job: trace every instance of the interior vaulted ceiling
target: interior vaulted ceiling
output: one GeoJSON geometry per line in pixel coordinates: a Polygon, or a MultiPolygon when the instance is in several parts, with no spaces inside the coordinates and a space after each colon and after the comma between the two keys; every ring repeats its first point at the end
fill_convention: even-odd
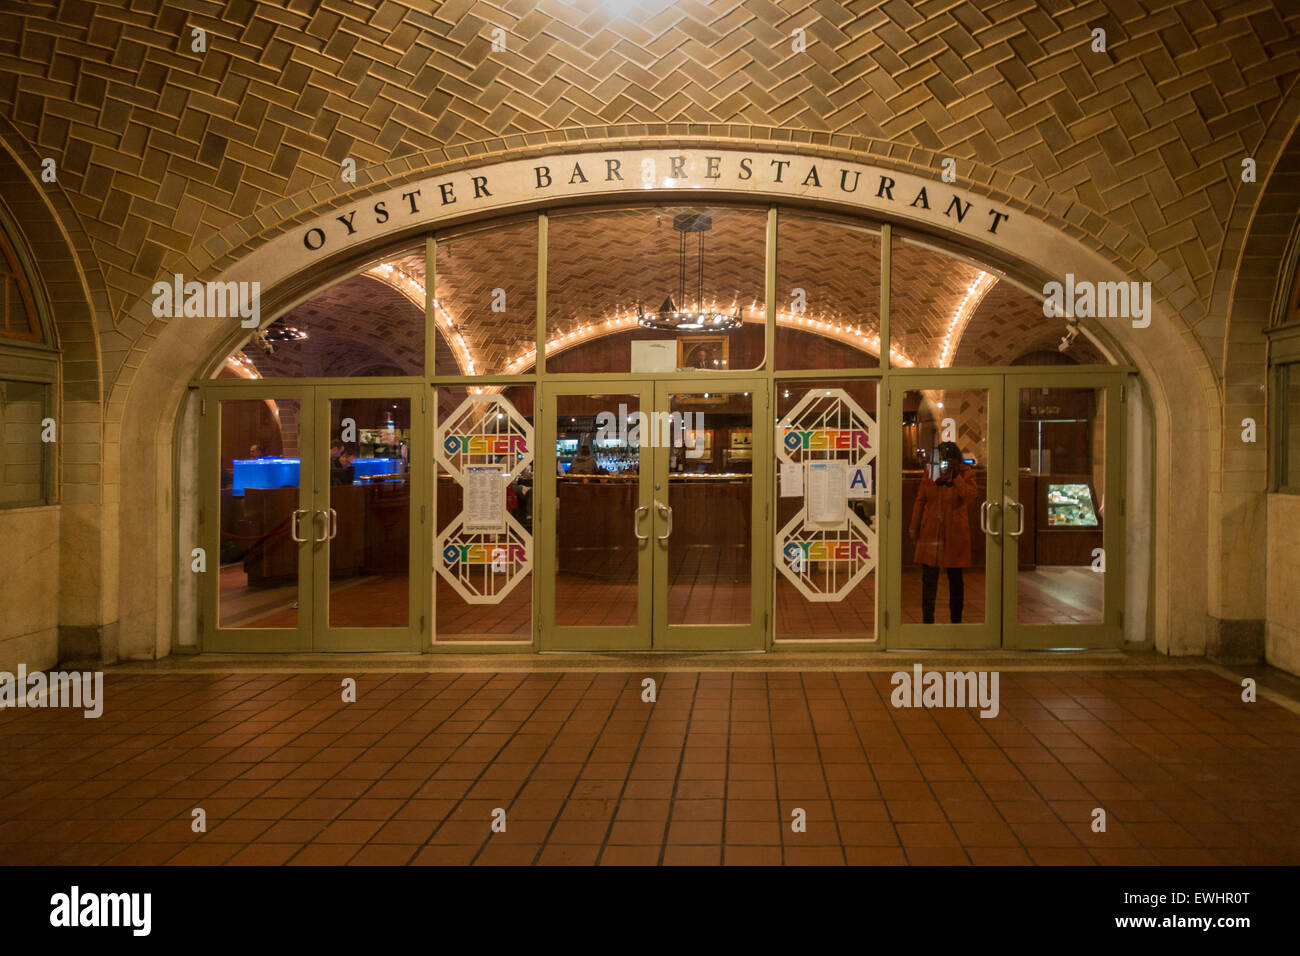
{"type": "Polygon", "coordinates": [[[7,144],[31,170],[46,156],[57,161],[58,181],[48,187],[84,238],[76,241],[102,274],[109,305],[100,317],[108,381],[141,331],[129,316],[161,272],[190,265],[199,270],[294,211],[348,189],[338,179],[342,159],[357,160],[359,184],[489,152],[594,139],[706,136],[768,142],[804,141],[935,172],[942,157],[954,157],[961,182],[998,191],[1133,269],[1150,273],[1216,365],[1223,330],[1206,310],[1224,249],[1226,213],[1242,189],[1241,158],[1270,155],[1267,131],[1300,68],[1300,4],[1179,2],[1043,3],[1032,0],[919,7],[890,0],[845,4],[720,0],[716,2],[432,3],[360,0],[340,4],[301,0],[184,5],[159,0],[36,2],[0,10],[0,112],[7,144]],[[207,30],[207,52],[190,52],[191,29],[207,30]],[[1090,30],[1106,29],[1108,52],[1092,53],[1090,30]],[[505,29],[506,50],[492,51],[492,28],[505,29]],[[795,29],[806,30],[807,52],[791,48],[795,29]]]}

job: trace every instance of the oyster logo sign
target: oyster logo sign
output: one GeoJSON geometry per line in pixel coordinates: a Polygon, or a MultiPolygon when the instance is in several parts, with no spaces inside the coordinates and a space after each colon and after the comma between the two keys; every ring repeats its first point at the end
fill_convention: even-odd
{"type": "Polygon", "coordinates": [[[842,562],[865,561],[871,558],[868,542],[861,540],[813,540],[807,541],[798,540],[786,542],[783,552],[787,560],[795,564],[804,565],[811,561],[837,561],[842,562]]]}
{"type": "Polygon", "coordinates": [[[789,451],[812,450],[871,450],[869,433],[863,429],[840,429],[824,428],[805,430],[794,428],[786,428],[782,441],[789,451]]]}
{"type": "Polygon", "coordinates": [[[522,544],[511,544],[501,545],[479,545],[447,544],[443,550],[443,557],[448,566],[459,564],[481,564],[523,563],[527,561],[527,550],[522,544]]]}
{"type": "Polygon", "coordinates": [[[151,313],[158,318],[188,317],[219,318],[241,317],[242,328],[257,328],[260,324],[260,282],[185,282],[182,274],[174,274],[171,282],[159,281],[150,290],[155,297],[151,313]]]}
{"type": "Polygon", "coordinates": [[[649,447],[686,447],[686,458],[699,458],[704,456],[704,413],[656,412],[628,412],[626,404],[620,404],[617,414],[611,411],[600,412],[596,418],[598,440],[607,441],[614,440],[630,448],[649,447]]]}
{"type": "Polygon", "coordinates": [[[488,433],[475,435],[447,435],[443,441],[443,447],[448,455],[462,454],[469,455],[507,455],[513,453],[528,456],[527,438],[523,435],[515,434],[492,435],[488,433]]]}

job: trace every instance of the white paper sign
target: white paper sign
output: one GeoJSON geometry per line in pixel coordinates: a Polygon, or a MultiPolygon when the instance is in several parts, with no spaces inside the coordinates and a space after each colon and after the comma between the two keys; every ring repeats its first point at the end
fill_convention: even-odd
{"type": "Polygon", "coordinates": [[[869,465],[849,470],[848,478],[847,497],[851,499],[865,499],[873,496],[873,474],[869,465]]]}
{"type": "Polygon", "coordinates": [[[677,372],[677,341],[651,340],[639,340],[631,342],[631,369],[632,373],[657,372],[677,372]]]}
{"type": "Polygon", "coordinates": [[[809,521],[818,524],[840,524],[847,521],[848,476],[847,463],[843,461],[830,460],[808,462],[808,486],[805,505],[809,521]]]}
{"type": "Polygon", "coordinates": [[[780,466],[779,483],[780,488],[779,493],[780,497],[803,497],[803,467],[801,463],[781,462],[780,466]]]}
{"type": "Polygon", "coordinates": [[[466,468],[465,499],[463,511],[463,528],[468,533],[491,532],[501,532],[506,530],[505,511],[505,483],[501,465],[471,465],[466,468]]]}

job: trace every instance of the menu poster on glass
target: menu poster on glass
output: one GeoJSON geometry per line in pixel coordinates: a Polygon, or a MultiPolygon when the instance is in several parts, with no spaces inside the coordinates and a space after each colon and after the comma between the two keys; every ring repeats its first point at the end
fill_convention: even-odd
{"type": "Polygon", "coordinates": [[[463,514],[463,529],[469,533],[504,532],[506,528],[506,500],[504,475],[499,465],[469,465],[466,470],[465,500],[463,514]]]}
{"type": "Polygon", "coordinates": [[[808,521],[817,526],[843,526],[847,521],[848,477],[847,462],[834,460],[808,462],[807,489],[805,503],[808,521]]]}

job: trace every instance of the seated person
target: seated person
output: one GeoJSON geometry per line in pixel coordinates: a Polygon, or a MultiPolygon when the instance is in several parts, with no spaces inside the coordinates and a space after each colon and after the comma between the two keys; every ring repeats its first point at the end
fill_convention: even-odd
{"type": "Polygon", "coordinates": [[[352,485],[355,479],[353,464],[356,456],[348,451],[342,449],[337,458],[331,460],[330,479],[330,485],[352,485]]]}
{"type": "Polygon", "coordinates": [[[567,474],[572,475],[598,475],[604,473],[592,456],[589,443],[584,441],[578,453],[569,468],[567,474]]]}

